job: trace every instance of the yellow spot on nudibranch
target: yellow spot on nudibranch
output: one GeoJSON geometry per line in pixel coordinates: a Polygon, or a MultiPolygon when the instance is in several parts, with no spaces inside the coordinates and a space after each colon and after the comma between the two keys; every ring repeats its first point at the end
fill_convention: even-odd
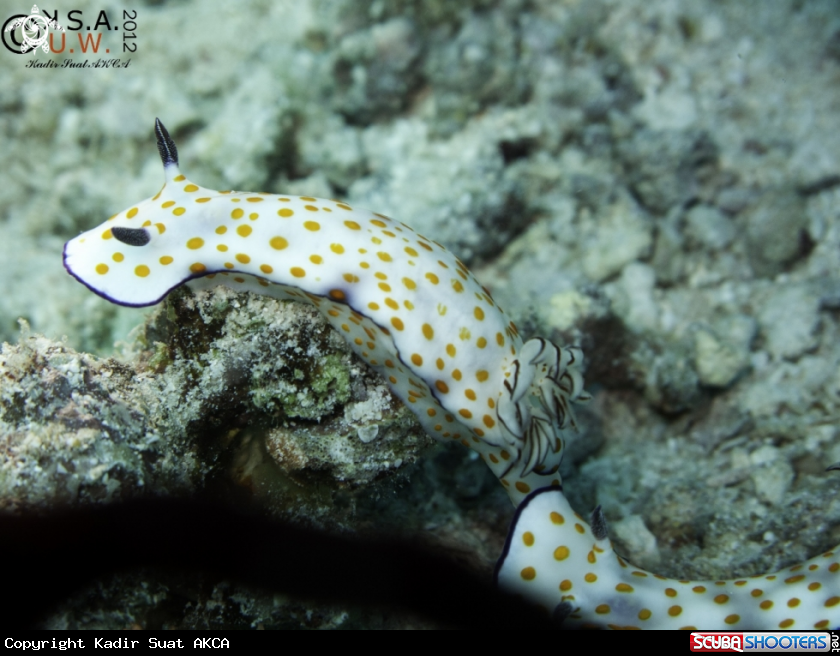
{"type": "Polygon", "coordinates": [[[274,236],[269,242],[271,247],[277,250],[282,250],[288,247],[289,243],[285,238],[278,236],[274,236]]]}
{"type": "Polygon", "coordinates": [[[305,276],[306,275],[304,269],[303,269],[299,267],[293,267],[290,269],[290,273],[295,277],[301,278],[305,276]]]}
{"type": "Polygon", "coordinates": [[[126,215],[126,217],[130,219],[137,215],[139,211],[137,207],[136,207],[129,209],[126,215]]]}
{"type": "Polygon", "coordinates": [[[105,274],[109,271],[109,267],[105,264],[103,263],[99,263],[95,268],[96,272],[101,275],[105,274]]]}
{"type": "Polygon", "coordinates": [[[204,244],[204,240],[199,237],[195,237],[188,240],[186,244],[188,248],[193,250],[200,249],[204,244]]]}
{"type": "Polygon", "coordinates": [[[522,569],[520,574],[523,580],[527,580],[528,581],[533,580],[536,576],[536,572],[534,568],[529,566],[522,569]]]}
{"type": "Polygon", "coordinates": [[[251,226],[247,225],[238,226],[236,231],[241,237],[245,237],[249,236],[252,232],[251,226]]]}
{"type": "Polygon", "coordinates": [[[116,262],[121,262],[125,259],[123,254],[119,252],[115,252],[112,256],[112,259],[116,262]]]}
{"type": "Polygon", "coordinates": [[[315,232],[315,231],[319,231],[321,226],[318,222],[312,221],[306,221],[303,225],[307,230],[315,232]]]}
{"type": "Polygon", "coordinates": [[[189,184],[184,187],[184,191],[187,192],[193,192],[198,191],[199,187],[193,184],[189,184]]]}
{"type": "Polygon", "coordinates": [[[248,255],[239,253],[235,255],[235,259],[241,263],[246,264],[250,263],[250,258],[248,255]]]}
{"type": "Polygon", "coordinates": [[[159,260],[160,264],[165,265],[163,266],[170,264],[174,261],[172,257],[170,256],[162,256],[159,260]]]}
{"type": "Polygon", "coordinates": [[[231,213],[231,218],[235,219],[239,219],[243,217],[244,215],[244,211],[240,208],[236,208],[238,209],[234,209],[231,213]]]}
{"type": "Polygon", "coordinates": [[[204,264],[200,263],[194,263],[189,267],[191,272],[198,274],[198,273],[202,273],[206,270],[206,266],[204,264]]]}
{"type": "Polygon", "coordinates": [[[135,269],[135,274],[139,277],[145,277],[150,274],[150,270],[148,266],[144,265],[138,265],[135,269]]]}
{"type": "Polygon", "coordinates": [[[187,210],[183,207],[177,207],[173,212],[174,215],[179,216],[183,215],[186,211],[187,210]]]}
{"type": "Polygon", "coordinates": [[[277,214],[281,217],[287,218],[291,216],[294,214],[293,210],[287,208],[283,208],[279,210],[278,210],[277,214]]]}

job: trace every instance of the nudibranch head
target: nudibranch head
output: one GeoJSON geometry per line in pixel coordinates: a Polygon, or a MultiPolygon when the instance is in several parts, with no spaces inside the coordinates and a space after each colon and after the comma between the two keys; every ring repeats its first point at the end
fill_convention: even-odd
{"type": "Polygon", "coordinates": [[[186,226],[177,224],[173,210],[188,211],[184,203],[179,201],[176,194],[168,192],[164,204],[172,203],[168,208],[161,208],[160,203],[168,189],[164,189],[158,196],[140,203],[112,217],[107,223],[86,232],[68,242],[64,249],[64,265],[68,272],[97,294],[117,304],[129,306],[144,306],[156,304],[170,291],[192,277],[203,275],[206,266],[197,258],[193,260],[172,251],[172,239],[160,240],[162,232],[183,233],[176,238],[179,242],[188,243],[190,239],[201,239],[195,225],[186,226]],[[164,214],[169,208],[170,216],[164,214]]]}
{"type": "Polygon", "coordinates": [[[189,258],[191,246],[203,245],[202,233],[210,227],[205,213],[195,211],[195,207],[220,193],[191,184],[179,171],[177,148],[162,123],[156,119],[156,136],[167,182],[158,194],[113,216],[103,224],[78,236],[66,243],[63,256],[65,267],[69,273],[97,294],[117,304],[129,306],[146,306],[158,303],[169,291],[190,279],[207,274],[207,266],[199,257],[189,258]],[[180,254],[172,251],[174,244],[183,244],[180,254]]]}

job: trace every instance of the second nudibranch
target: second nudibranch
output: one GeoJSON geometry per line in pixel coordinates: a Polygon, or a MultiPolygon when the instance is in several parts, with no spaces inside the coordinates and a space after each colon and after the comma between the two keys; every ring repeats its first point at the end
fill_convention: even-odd
{"type": "Polygon", "coordinates": [[[314,305],[360,356],[387,379],[394,393],[410,408],[430,435],[440,440],[454,440],[476,450],[499,478],[515,504],[536,488],[561,484],[556,472],[563,454],[563,431],[575,424],[570,403],[587,399],[580,372],[581,354],[577,348],[560,348],[541,338],[523,343],[514,324],[458,258],[437,243],[422,236],[401,222],[342,202],[302,196],[213,191],[192,183],[179,172],[177,148],[162,124],[156,121],[156,136],[166,180],[160,193],[125,210],[65,244],[64,263],[68,272],[100,296],[124,306],[145,306],[159,303],[171,290],[187,282],[196,289],[220,285],[314,305]]]}
{"type": "Polygon", "coordinates": [[[800,630],[826,629],[840,627],[840,550],[829,551],[803,563],[765,575],[729,580],[674,580],[634,567],[615,553],[607,534],[606,522],[599,508],[592,515],[591,526],[571,508],[560,488],[548,488],[533,493],[519,506],[496,572],[497,584],[507,591],[518,594],[539,605],[566,628],[744,630],[789,629],[800,630]]]}

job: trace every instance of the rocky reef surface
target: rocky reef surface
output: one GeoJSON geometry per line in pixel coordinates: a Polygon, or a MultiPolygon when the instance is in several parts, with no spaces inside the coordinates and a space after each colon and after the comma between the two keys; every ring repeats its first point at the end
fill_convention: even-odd
{"type": "MultiPolygon", "coordinates": [[[[179,143],[184,172],[204,186],[339,197],[400,219],[457,253],[513,317],[522,333],[582,345],[593,402],[580,413],[581,431],[564,464],[564,489],[580,513],[602,504],[615,542],[630,561],[671,577],[719,578],[756,574],[796,562],[840,542],[840,480],[823,469],[840,459],[840,84],[840,9],[833,0],[804,2],[633,0],[312,1],[311,2],[151,2],[138,7],[137,53],[119,55],[128,68],[30,69],[26,60],[81,61],[82,54],[1,55],[0,130],[5,161],[0,168],[0,340],[0,508],[20,514],[65,504],[101,504],[139,496],[205,494],[261,508],[272,516],[347,533],[395,532],[413,536],[490,576],[513,510],[492,475],[467,450],[432,445],[409,413],[312,310],[219,288],[210,293],[180,292],[149,312],[109,305],[67,276],[61,266],[62,242],[158,190],[162,179],[151,128],[158,115],[179,143]]],[[[97,582],[43,622],[50,627],[422,627],[423,620],[368,609],[323,607],[218,583],[139,572],[97,582]]],[[[102,42],[120,54],[118,36],[108,34],[102,42]]],[[[100,6],[79,0],[87,18],[100,6]]]]}

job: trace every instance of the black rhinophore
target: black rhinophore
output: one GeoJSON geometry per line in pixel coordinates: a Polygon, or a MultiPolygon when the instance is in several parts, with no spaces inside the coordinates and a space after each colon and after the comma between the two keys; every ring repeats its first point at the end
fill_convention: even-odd
{"type": "Polygon", "coordinates": [[[599,505],[591,512],[590,525],[594,537],[598,540],[603,540],[608,538],[607,521],[600,505],[599,505]]]}
{"type": "Polygon", "coordinates": [[[157,139],[157,145],[164,168],[171,164],[178,166],[178,155],[177,148],[174,142],[165,127],[160,120],[155,118],[155,131],[157,139]]]}

